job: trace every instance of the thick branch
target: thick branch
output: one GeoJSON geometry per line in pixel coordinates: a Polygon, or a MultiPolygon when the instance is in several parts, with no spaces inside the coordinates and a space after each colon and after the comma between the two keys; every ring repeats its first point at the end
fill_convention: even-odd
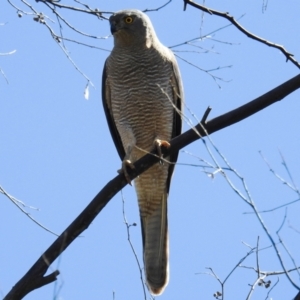
{"type": "Polygon", "coordinates": [[[286,60],[289,60],[300,69],[300,63],[295,59],[294,58],[292,53],[290,53],[281,45],[276,44],[253,34],[240,25],[233,16],[232,16],[227,12],[222,12],[208,8],[202,5],[196,3],[190,0],[184,0],[184,10],[186,9],[186,5],[188,4],[194,7],[212,15],[216,15],[224,18],[231,22],[233,25],[250,38],[267,45],[278,49],[283,53],[286,58],[286,60]]]}
{"type": "MultiPolygon", "coordinates": [[[[127,183],[122,173],[110,181],[96,196],[78,217],[73,222],[53,243],[36,262],[26,274],[20,280],[5,297],[4,300],[14,300],[21,299],[31,291],[56,280],[56,276],[60,273],[58,271],[46,276],[44,276],[48,268],[59,255],[86,229],[105,206],[127,183]]],[[[195,128],[189,130],[171,141],[171,147],[168,149],[164,149],[164,156],[169,156],[172,151],[177,151],[198,139],[208,134],[215,132],[240,121],[248,117],[274,103],[281,100],[288,95],[300,87],[300,75],[298,75],[265,94],[250,102],[234,110],[206,122],[205,121],[207,114],[195,128]]],[[[153,152],[146,155],[135,163],[135,170],[128,169],[131,180],[133,179],[159,161],[159,158],[153,152]]]]}

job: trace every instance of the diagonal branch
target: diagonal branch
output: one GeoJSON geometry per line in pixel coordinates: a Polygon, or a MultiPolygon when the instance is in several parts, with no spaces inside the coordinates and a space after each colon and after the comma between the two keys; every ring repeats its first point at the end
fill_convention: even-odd
{"type": "MultiPolygon", "coordinates": [[[[49,275],[45,276],[49,267],[58,256],[85,230],[86,230],[94,219],[106,205],[121,189],[127,185],[127,181],[122,173],[106,184],[106,185],[95,197],[83,211],[70,225],[53,243],[35,263],[27,273],[16,284],[3,300],[14,300],[21,299],[33,290],[43,286],[56,280],[60,271],[56,271],[49,275]]],[[[291,93],[300,88],[300,75],[298,75],[254,100],[238,108],[206,122],[207,112],[200,123],[195,127],[170,141],[171,147],[167,149],[163,148],[164,157],[169,156],[172,151],[177,151],[198,139],[212,133],[238,122],[248,117],[274,103],[281,100],[291,93]]],[[[143,157],[135,163],[135,169],[129,169],[128,172],[131,180],[135,178],[161,159],[153,151],[143,157]]]]}
{"type": "Polygon", "coordinates": [[[247,30],[238,23],[236,19],[227,12],[222,12],[208,8],[202,5],[196,3],[190,0],[184,0],[184,10],[186,9],[186,5],[188,4],[196,8],[212,15],[216,15],[225,18],[248,37],[262,43],[267,45],[268,46],[279,49],[284,55],[285,56],[287,61],[289,60],[295,65],[299,68],[300,68],[300,63],[295,59],[294,58],[292,53],[290,53],[281,45],[276,44],[253,34],[247,30]]]}

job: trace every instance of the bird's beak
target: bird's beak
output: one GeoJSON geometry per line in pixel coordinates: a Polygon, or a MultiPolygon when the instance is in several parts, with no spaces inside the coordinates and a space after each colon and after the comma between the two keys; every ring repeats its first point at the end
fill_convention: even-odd
{"type": "Polygon", "coordinates": [[[110,28],[112,35],[116,32],[118,31],[116,24],[117,23],[111,22],[110,27],[110,28]]]}

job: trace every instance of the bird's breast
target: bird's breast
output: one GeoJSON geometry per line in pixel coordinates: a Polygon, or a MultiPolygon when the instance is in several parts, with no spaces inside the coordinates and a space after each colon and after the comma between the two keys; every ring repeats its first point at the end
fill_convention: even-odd
{"type": "Polygon", "coordinates": [[[108,73],[110,85],[112,110],[117,127],[124,145],[124,140],[122,137],[124,131],[131,130],[136,140],[137,146],[149,150],[153,147],[153,142],[155,138],[170,140],[171,138],[173,122],[173,115],[174,111],[172,102],[173,96],[173,89],[170,82],[172,71],[172,66],[158,55],[153,54],[149,55],[129,55],[125,53],[121,56],[116,56],[108,65],[108,73]]]}

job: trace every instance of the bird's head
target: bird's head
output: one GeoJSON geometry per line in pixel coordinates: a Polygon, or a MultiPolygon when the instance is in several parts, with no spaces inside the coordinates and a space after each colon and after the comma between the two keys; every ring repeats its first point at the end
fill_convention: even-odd
{"type": "Polygon", "coordinates": [[[151,46],[156,39],[156,35],[151,22],[148,16],[142,12],[138,10],[124,10],[114,13],[109,19],[111,31],[114,37],[115,46],[145,46],[148,48],[151,46]]]}

